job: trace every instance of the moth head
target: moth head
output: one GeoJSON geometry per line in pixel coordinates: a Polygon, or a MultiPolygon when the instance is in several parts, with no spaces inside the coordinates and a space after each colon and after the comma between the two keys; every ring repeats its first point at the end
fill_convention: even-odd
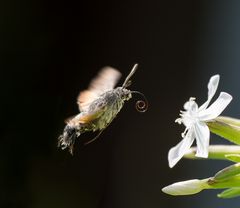
{"type": "Polygon", "coordinates": [[[123,88],[122,89],[120,92],[120,94],[121,100],[126,101],[132,98],[132,94],[130,90],[123,88]]]}

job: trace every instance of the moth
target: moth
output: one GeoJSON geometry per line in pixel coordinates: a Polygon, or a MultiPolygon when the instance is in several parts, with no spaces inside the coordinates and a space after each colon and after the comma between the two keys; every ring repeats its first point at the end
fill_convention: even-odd
{"type": "Polygon", "coordinates": [[[144,95],[137,91],[132,91],[127,89],[131,84],[131,78],[136,71],[138,65],[136,63],[126,78],[122,86],[114,88],[116,84],[119,80],[121,76],[120,72],[114,68],[108,67],[103,68],[98,74],[91,82],[87,90],[81,91],[77,99],[77,103],[79,107],[80,113],[77,115],[66,121],[66,125],[63,131],[62,135],[59,136],[58,141],[58,146],[64,149],[69,148],[70,153],[73,154],[73,149],[75,141],[79,136],[85,132],[93,131],[91,132],[99,131],[96,137],[85,143],[85,145],[95,140],[103,131],[113,120],[122,108],[125,102],[132,98],[132,93],[138,93],[144,97],[145,101],[140,100],[136,102],[136,107],[138,111],[143,112],[147,111],[147,101],[144,95]]]}

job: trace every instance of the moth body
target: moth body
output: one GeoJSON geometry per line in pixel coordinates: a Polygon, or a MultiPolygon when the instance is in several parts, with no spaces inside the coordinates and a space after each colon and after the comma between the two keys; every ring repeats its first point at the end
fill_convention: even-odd
{"type": "Polygon", "coordinates": [[[88,90],[80,92],[77,103],[79,104],[80,113],[67,121],[62,135],[58,139],[58,144],[62,149],[69,148],[70,152],[73,153],[73,146],[76,139],[82,134],[89,131],[95,132],[96,131],[100,131],[100,133],[109,125],[123,107],[124,102],[132,98],[132,91],[126,89],[130,84],[130,77],[134,74],[137,65],[136,64],[130,73],[121,87],[113,88],[120,77],[121,73],[112,68],[108,67],[103,69],[95,79],[93,79],[88,90]]]}

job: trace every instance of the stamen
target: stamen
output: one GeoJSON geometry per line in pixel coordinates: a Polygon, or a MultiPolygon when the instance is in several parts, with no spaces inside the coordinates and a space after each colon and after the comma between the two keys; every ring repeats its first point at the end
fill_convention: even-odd
{"type": "Polygon", "coordinates": [[[183,139],[186,135],[189,129],[190,128],[185,128],[184,132],[181,134],[181,135],[183,139]]]}
{"type": "Polygon", "coordinates": [[[175,123],[182,124],[182,118],[177,118],[175,121],[175,123]]]}

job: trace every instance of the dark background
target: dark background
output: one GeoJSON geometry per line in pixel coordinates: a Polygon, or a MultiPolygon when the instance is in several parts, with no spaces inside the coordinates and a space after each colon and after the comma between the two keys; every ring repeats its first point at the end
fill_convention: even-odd
{"type": "MultiPolygon", "coordinates": [[[[207,96],[207,83],[210,77],[218,72],[221,76],[220,89],[228,92],[234,96],[234,100],[223,114],[238,117],[240,103],[239,98],[240,38],[240,1],[127,1],[78,1],[78,3],[69,1],[37,1],[1,1],[0,10],[1,40],[0,55],[0,123],[0,197],[1,207],[60,208],[66,207],[101,208],[137,208],[182,207],[187,208],[216,207],[237,207],[240,202],[238,198],[233,200],[223,200],[216,197],[216,191],[209,190],[193,196],[179,197],[171,197],[161,192],[161,188],[173,182],[195,178],[203,178],[211,176],[229,163],[216,161],[197,161],[183,160],[173,169],[169,168],[167,162],[167,151],[181,140],[180,133],[185,129],[174,123],[184,102],[191,96],[196,96],[199,104],[203,103],[207,96]],[[139,68],[133,79],[131,89],[143,92],[148,98],[150,105],[146,113],[138,113],[134,107],[137,96],[126,104],[119,115],[96,142],[84,147],[77,141],[74,157],[56,147],[58,136],[62,133],[65,118],[78,113],[76,98],[80,90],[86,88],[89,82],[101,67],[108,65],[118,68],[122,73],[124,78],[129,72],[134,63],[139,63],[139,68]]],[[[223,143],[224,141],[212,135],[211,143],[223,143]]]]}

